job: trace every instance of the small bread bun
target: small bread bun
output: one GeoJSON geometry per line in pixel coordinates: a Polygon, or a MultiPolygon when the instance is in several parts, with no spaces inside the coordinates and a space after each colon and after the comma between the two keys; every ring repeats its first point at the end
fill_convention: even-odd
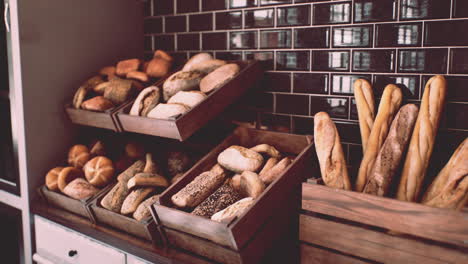
{"type": "Polygon", "coordinates": [[[276,148],[267,144],[260,144],[256,146],[251,148],[250,149],[259,153],[264,153],[274,158],[280,158],[281,154],[276,148]]]}
{"type": "Polygon", "coordinates": [[[99,74],[105,76],[108,80],[109,78],[110,77],[115,76],[116,72],[116,67],[114,66],[108,66],[104,67],[99,70],[99,74]]]}
{"type": "Polygon", "coordinates": [[[184,66],[182,70],[183,71],[188,71],[195,65],[205,61],[212,60],[213,58],[210,54],[206,53],[198,53],[189,59],[189,60],[184,66]]]}
{"type": "Polygon", "coordinates": [[[177,92],[182,91],[194,90],[197,89],[204,75],[202,72],[194,71],[179,71],[170,76],[163,84],[163,96],[165,101],[170,100],[168,99],[177,93],[177,92]]]}
{"type": "Polygon", "coordinates": [[[240,71],[240,67],[236,64],[232,63],[231,64],[227,64],[220,67],[215,70],[203,78],[200,82],[200,90],[205,93],[208,93],[220,87],[228,81],[232,79],[240,71]]]}
{"type": "Polygon", "coordinates": [[[81,104],[81,108],[87,110],[102,112],[103,112],[114,107],[113,103],[109,100],[105,98],[102,96],[97,96],[95,97],[85,101],[81,104]]]}
{"type": "Polygon", "coordinates": [[[85,199],[94,195],[100,190],[96,188],[84,179],[82,178],[77,178],[72,181],[64,188],[63,193],[70,197],[78,200],[85,199]]]}
{"type": "Polygon", "coordinates": [[[82,170],[78,168],[72,167],[66,167],[61,170],[58,176],[57,181],[58,186],[59,190],[63,192],[65,187],[72,181],[77,178],[83,178],[84,175],[82,170]]]}
{"type": "Polygon", "coordinates": [[[124,77],[130,72],[137,71],[140,65],[141,61],[138,59],[127,59],[129,60],[124,60],[117,63],[116,70],[116,74],[120,76],[124,77]]]}
{"type": "Polygon", "coordinates": [[[197,105],[204,100],[207,96],[203,93],[199,91],[180,91],[175,94],[175,95],[171,97],[168,101],[169,104],[173,103],[177,103],[186,105],[192,108],[197,105]]]}
{"type": "Polygon", "coordinates": [[[149,77],[148,76],[145,72],[133,71],[128,73],[127,72],[126,78],[129,79],[133,79],[145,83],[149,81],[149,77]]]}
{"type": "Polygon", "coordinates": [[[162,119],[166,119],[180,115],[181,115],[190,110],[190,107],[182,104],[178,104],[174,103],[170,104],[164,104],[160,103],[152,110],[148,113],[147,117],[154,118],[162,119]]]}
{"type": "Polygon", "coordinates": [[[46,185],[49,190],[53,191],[57,191],[59,190],[58,185],[58,176],[63,167],[58,167],[51,169],[47,174],[45,180],[46,185]]]}
{"type": "Polygon", "coordinates": [[[68,155],[68,162],[71,166],[79,168],[82,168],[90,158],[90,153],[88,149],[85,145],[78,144],[70,148],[68,155]]]}
{"type": "Polygon", "coordinates": [[[148,76],[156,78],[160,78],[167,75],[169,72],[172,65],[172,61],[167,60],[160,57],[156,57],[149,61],[147,66],[145,70],[145,72],[148,76]]]}
{"type": "Polygon", "coordinates": [[[241,175],[240,180],[240,187],[244,195],[247,196],[254,198],[257,198],[262,194],[266,187],[262,180],[260,178],[256,173],[248,171],[244,171],[241,175]]]}
{"type": "Polygon", "coordinates": [[[250,171],[255,172],[259,170],[264,160],[261,154],[246,148],[239,146],[234,145],[228,148],[219,154],[217,160],[220,165],[225,168],[232,171],[237,173],[241,173],[245,171],[250,171]]]}
{"type": "Polygon", "coordinates": [[[114,172],[115,172],[113,164],[111,160],[103,156],[99,156],[94,158],[87,162],[83,168],[86,178],[92,185],[99,187],[103,187],[111,181],[114,176],[114,172]]]}
{"type": "Polygon", "coordinates": [[[220,67],[226,64],[227,62],[223,60],[213,59],[211,60],[209,60],[201,62],[197,64],[191,65],[188,66],[190,67],[184,67],[184,71],[198,71],[208,74],[220,67]]]}

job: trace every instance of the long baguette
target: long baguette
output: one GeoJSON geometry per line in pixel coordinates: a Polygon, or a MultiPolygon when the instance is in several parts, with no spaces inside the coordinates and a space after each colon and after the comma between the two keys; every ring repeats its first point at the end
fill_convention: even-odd
{"type": "Polygon", "coordinates": [[[411,139],[407,156],[405,161],[401,178],[397,193],[397,199],[405,201],[415,201],[418,199],[422,183],[425,176],[426,172],[432,152],[439,123],[446,95],[447,87],[445,77],[438,75],[431,78],[426,84],[418,116],[411,139]]]}
{"type": "Polygon", "coordinates": [[[385,87],[379,107],[378,112],[367,143],[366,148],[359,170],[356,185],[356,191],[362,192],[370,174],[373,164],[378,153],[387,136],[389,128],[393,119],[399,108],[402,101],[402,92],[396,85],[390,84],[385,87]]]}
{"type": "Polygon", "coordinates": [[[465,205],[468,198],[468,138],[466,138],[455,151],[446,165],[441,171],[429,187],[422,200],[422,203],[431,206],[442,208],[460,209],[465,205]]]}
{"type": "Polygon", "coordinates": [[[351,190],[351,186],[349,178],[345,160],[339,135],[335,125],[326,112],[321,112],[314,115],[314,140],[322,177],[326,186],[339,189],[351,190]]]}
{"type": "Polygon", "coordinates": [[[375,161],[366,185],[364,189],[364,193],[372,194],[380,196],[384,196],[387,195],[392,180],[397,171],[404,153],[406,150],[418,113],[418,107],[413,104],[407,104],[400,109],[392,123],[387,137],[375,161]]]}
{"type": "Polygon", "coordinates": [[[357,110],[358,114],[360,131],[361,135],[363,153],[365,153],[367,142],[372,128],[374,123],[375,113],[375,107],[374,96],[371,84],[367,80],[363,79],[359,79],[354,82],[354,94],[356,102],[357,110]]]}

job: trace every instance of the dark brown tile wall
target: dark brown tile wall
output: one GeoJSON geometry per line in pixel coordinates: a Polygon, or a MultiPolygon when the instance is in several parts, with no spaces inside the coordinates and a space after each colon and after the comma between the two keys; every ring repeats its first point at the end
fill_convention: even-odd
{"type": "MultiPolygon", "coordinates": [[[[353,82],[358,78],[368,79],[373,85],[376,96],[380,97],[385,86],[390,83],[395,83],[401,87],[408,102],[419,103],[427,81],[433,74],[443,74],[447,76],[449,88],[440,139],[459,141],[468,135],[468,33],[468,1],[464,0],[231,0],[147,0],[145,7],[145,54],[150,57],[155,49],[166,49],[174,55],[178,63],[183,63],[188,57],[201,51],[209,52],[220,59],[256,59],[262,61],[266,72],[259,95],[255,95],[255,100],[243,100],[241,104],[254,104],[257,114],[252,115],[251,120],[260,120],[262,128],[304,134],[313,133],[313,115],[319,111],[327,111],[336,121],[350,161],[359,162],[361,154],[356,108],[353,96],[353,82]]],[[[252,106],[242,107],[242,112],[251,112],[252,106]]]]}

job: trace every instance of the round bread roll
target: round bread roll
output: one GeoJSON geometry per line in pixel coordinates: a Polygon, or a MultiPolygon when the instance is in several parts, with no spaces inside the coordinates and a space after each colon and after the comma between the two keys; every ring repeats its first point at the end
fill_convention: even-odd
{"type": "Polygon", "coordinates": [[[79,168],[81,168],[89,161],[90,157],[90,153],[87,147],[84,145],[78,144],[80,145],[75,145],[71,148],[70,148],[68,156],[68,162],[71,166],[79,168]]]}
{"type": "Polygon", "coordinates": [[[168,104],[164,104],[160,103],[152,110],[148,113],[147,117],[154,118],[162,119],[166,119],[180,115],[190,110],[190,107],[182,104],[174,103],[168,104]]]}
{"type": "Polygon", "coordinates": [[[215,70],[203,78],[200,82],[200,90],[205,93],[208,93],[220,87],[228,81],[232,79],[240,71],[240,67],[236,64],[232,63],[231,64],[227,64],[220,67],[215,70]]]}
{"type": "Polygon", "coordinates": [[[234,145],[228,148],[219,154],[217,160],[220,165],[225,168],[229,170],[237,173],[241,173],[245,171],[257,172],[262,165],[264,160],[261,154],[246,148],[239,146],[234,145]]]}
{"type": "Polygon", "coordinates": [[[111,160],[103,156],[99,156],[92,159],[86,163],[83,169],[87,180],[93,185],[98,187],[102,187],[108,184],[112,179],[114,175],[114,167],[111,160]]]}
{"type": "Polygon", "coordinates": [[[201,62],[197,64],[189,65],[189,67],[184,67],[184,71],[199,71],[205,73],[203,74],[208,74],[220,67],[226,64],[227,62],[223,60],[213,59],[211,60],[209,60],[201,62]]]}
{"type": "Polygon", "coordinates": [[[47,174],[45,180],[47,188],[52,191],[56,191],[59,190],[58,185],[58,176],[61,171],[62,171],[63,167],[58,167],[51,169],[47,174]]]}
{"type": "Polygon", "coordinates": [[[96,188],[84,179],[82,178],[77,178],[72,181],[64,188],[63,193],[72,198],[80,200],[85,199],[94,195],[100,190],[96,188]]]}
{"type": "Polygon", "coordinates": [[[202,62],[212,60],[213,58],[210,54],[206,53],[199,53],[190,58],[189,60],[184,66],[182,70],[183,71],[189,71],[189,69],[198,64],[202,62]]]}
{"type": "Polygon", "coordinates": [[[179,71],[170,76],[163,84],[163,97],[166,102],[169,98],[176,94],[177,92],[181,91],[185,91],[197,89],[204,75],[202,72],[194,71],[179,71]]]}
{"type": "Polygon", "coordinates": [[[67,167],[62,169],[58,175],[57,182],[57,183],[59,190],[63,192],[65,187],[72,181],[77,178],[83,178],[83,170],[75,167],[67,167]]]}
{"type": "Polygon", "coordinates": [[[169,104],[173,103],[177,103],[186,105],[192,108],[204,100],[207,96],[203,93],[199,91],[180,91],[175,94],[175,95],[171,97],[168,101],[169,104]]]}

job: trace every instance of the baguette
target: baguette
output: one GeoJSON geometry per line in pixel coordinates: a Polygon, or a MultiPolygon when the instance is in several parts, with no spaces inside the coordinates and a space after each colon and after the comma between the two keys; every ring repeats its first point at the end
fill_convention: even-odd
{"type": "Polygon", "coordinates": [[[351,186],[349,178],[345,160],[339,135],[335,125],[326,112],[320,112],[314,115],[314,140],[322,177],[326,185],[333,188],[351,190],[351,186]]]}
{"type": "Polygon", "coordinates": [[[138,206],[136,210],[133,214],[133,218],[137,220],[138,221],[140,221],[150,217],[151,216],[150,207],[149,209],[150,206],[158,201],[160,195],[155,195],[148,198],[139,205],[138,206]]]}
{"type": "Polygon", "coordinates": [[[260,178],[266,185],[270,184],[278,178],[282,173],[291,163],[292,162],[290,158],[286,157],[285,157],[269,170],[263,173],[260,177],[260,178]]]}
{"type": "Polygon", "coordinates": [[[388,193],[391,182],[399,166],[404,153],[405,153],[418,113],[418,109],[416,105],[412,104],[407,104],[400,109],[391,125],[389,133],[375,161],[367,183],[364,189],[364,193],[372,194],[380,196],[384,196],[388,193]]]}
{"type": "Polygon", "coordinates": [[[144,172],[143,171],[145,167],[145,162],[141,161],[142,160],[138,160],[135,162],[128,168],[117,177],[117,180],[126,184],[132,177],[138,173],[144,172]]]}
{"type": "Polygon", "coordinates": [[[118,213],[120,212],[122,205],[125,199],[129,193],[129,189],[127,188],[127,184],[123,182],[118,182],[104,197],[101,201],[101,206],[111,211],[118,213]]]}
{"type": "Polygon", "coordinates": [[[124,215],[134,213],[142,201],[146,199],[149,195],[155,191],[155,188],[151,187],[146,187],[148,188],[141,188],[130,192],[123,202],[120,213],[124,215]]]}
{"type": "Polygon", "coordinates": [[[378,153],[386,138],[392,121],[399,108],[402,101],[402,92],[396,85],[388,84],[385,89],[381,100],[376,118],[367,142],[366,149],[359,170],[356,185],[356,191],[362,192],[367,181],[378,153]]]}
{"type": "Polygon", "coordinates": [[[436,135],[446,95],[447,87],[445,77],[438,75],[433,77],[427,82],[421,103],[420,109],[413,133],[411,138],[407,156],[404,165],[401,179],[397,193],[397,199],[405,201],[417,201],[433,149],[436,135]]]}
{"type": "Polygon", "coordinates": [[[359,79],[354,82],[354,93],[358,114],[360,131],[361,135],[363,153],[365,153],[367,143],[367,139],[369,138],[372,127],[374,122],[375,114],[375,108],[374,97],[372,87],[368,81],[364,79],[359,79]]]}
{"type": "Polygon", "coordinates": [[[468,138],[466,138],[456,150],[444,168],[440,172],[429,187],[422,200],[422,203],[434,207],[456,209],[461,209],[465,205],[468,198],[468,138]]]}
{"type": "Polygon", "coordinates": [[[241,215],[251,207],[255,201],[256,200],[251,197],[247,197],[242,199],[222,210],[218,212],[211,217],[211,220],[224,223],[228,223],[230,222],[241,215]]]}
{"type": "Polygon", "coordinates": [[[128,181],[127,185],[128,189],[131,189],[139,187],[150,187],[148,186],[157,187],[167,187],[169,186],[169,182],[162,176],[158,174],[154,173],[138,173],[128,181]]]}
{"type": "Polygon", "coordinates": [[[271,157],[273,158],[269,158],[262,169],[259,174],[260,177],[266,173],[276,165],[279,161],[279,160],[280,159],[276,158],[271,157]]]}
{"type": "Polygon", "coordinates": [[[242,198],[239,192],[234,189],[227,180],[225,183],[206,199],[192,211],[192,214],[204,217],[209,218],[214,214],[236,202],[242,198]]]}
{"type": "Polygon", "coordinates": [[[240,181],[240,189],[242,190],[242,194],[246,196],[254,198],[254,199],[259,197],[263,192],[265,190],[266,186],[262,180],[260,178],[255,172],[245,171],[241,174],[240,181]]]}

